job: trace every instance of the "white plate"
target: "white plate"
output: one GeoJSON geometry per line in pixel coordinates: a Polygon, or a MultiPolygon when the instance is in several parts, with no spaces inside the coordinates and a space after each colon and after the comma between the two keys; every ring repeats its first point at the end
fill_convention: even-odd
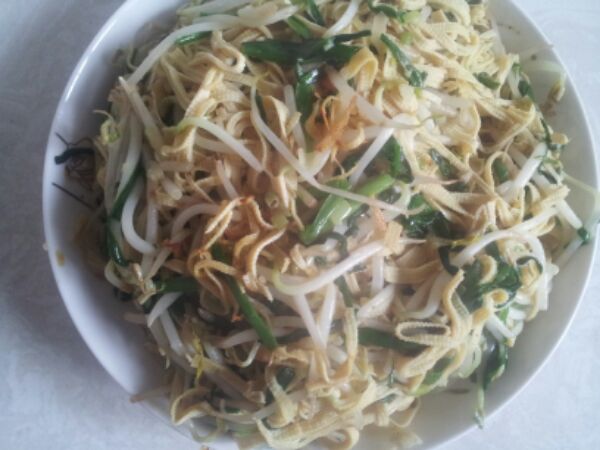
{"type": "MultiPolygon", "coordinates": [[[[54,165],[53,158],[65,149],[57,134],[72,140],[96,135],[100,120],[91,111],[105,107],[107,95],[115,80],[116,73],[111,63],[116,51],[135,42],[135,35],[150,22],[168,24],[174,20],[174,9],[182,3],[178,0],[128,0],[108,21],[85,52],[71,77],[58,106],[48,142],[43,183],[44,226],[52,268],[62,298],[79,332],[98,360],[118,383],[129,393],[138,393],[156,385],[160,376],[160,362],[151,357],[143,347],[143,332],[121,319],[127,306],[116,300],[108,284],[88,271],[72,238],[78,218],[87,212],[82,206],[54,187],[53,182],[77,191],[78,187],[65,178],[63,167],[54,165]],[[59,264],[57,251],[65,256],[65,264],[59,264]]],[[[590,275],[594,257],[594,245],[589,245],[581,249],[556,279],[550,299],[550,309],[526,326],[515,347],[509,353],[509,369],[489,390],[486,400],[486,409],[488,416],[501,408],[529,382],[557,346],[572,320],[590,275]]],[[[565,98],[549,121],[559,130],[569,135],[573,140],[563,155],[567,172],[587,183],[597,187],[596,161],[589,126],[574,86],[569,81],[565,98]]],[[[469,395],[443,394],[427,396],[413,426],[428,448],[442,444],[473,428],[473,397],[469,395]]],[[[537,51],[538,58],[560,62],[541,31],[509,0],[494,0],[492,6],[508,50],[515,52],[537,51]]],[[[575,190],[568,199],[582,218],[591,208],[592,200],[575,190]]],[[[534,90],[539,98],[543,98],[551,80],[532,73],[534,90]]],[[[360,447],[385,446],[385,434],[379,433],[367,437],[360,447]]],[[[236,448],[227,438],[210,445],[214,448],[236,448]]]]}

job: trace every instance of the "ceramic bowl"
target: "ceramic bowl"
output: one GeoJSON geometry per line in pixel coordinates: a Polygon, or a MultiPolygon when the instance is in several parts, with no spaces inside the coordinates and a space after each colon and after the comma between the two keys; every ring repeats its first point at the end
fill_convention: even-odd
{"type": "MultiPolygon", "coordinates": [[[[73,238],[78,219],[89,211],[55,187],[55,183],[78,193],[79,187],[66,179],[63,167],[55,165],[53,158],[65,149],[58,134],[72,141],[97,134],[100,119],[92,111],[105,107],[109,90],[116,80],[116,70],[112,64],[115,53],[135,42],[139,31],[151,22],[169,26],[174,20],[174,11],[182,2],[177,0],[127,0],[101,29],[78,63],[59,102],[47,145],[43,186],[43,205],[45,233],[52,267],[59,291],[76,327],[92,352],[110,374],[128,393],[135,394],[155,386],[160,378],[160,363],[144,349],[144,335],[139,329],[123,320],[123,314],[127,306],[116,300],[109,285],[89,271],[73,238]]],[[[565,269],[555,278],[550,298],[550,308],[527,326],[510,353],[510,368],[490,389],[486,399],[486,410],[488,417],[501,408],[530,382],[559,343],[571,323],[589,278],[594,256],[594,245],[589,245],[580,250],[565,269]]],[[[423,440],[423,448],[436,447],[474,428],[472,395],[440,394],[426,396],[413,428],[423,440]]],[[[589,126],[575,87],[568,79],[565,97],[549,121],[559,130],[570,136],[572,141],[564,155],[566,171],[587,183],[597,187],[596,161],[589,126]]],[[[494,0],[492,5],[506,48],[510,51],[559,62],[560,58],[552,51],[548,41],[532,21],[510,0],[494,0]]],[[[568,201],[583,218],[590,209],[592,200],[579,191],[573,191],[568,201]]],[[[387,448],[387,438],[384,433],[371,434],[367,433],[358,448],[387,448]]],[[[533,85],[538,95],[545,93],[552,80],[539,73],[532,73],[533,85]]],[[[225,437],[210,445],[220,450],[237,447],[229,438],[225,437]]],[[[164,405],[152,404],[153,409],[164,416],[164,405]]],[[[528,57],[522,62],[526,70],[528,57]]]]}

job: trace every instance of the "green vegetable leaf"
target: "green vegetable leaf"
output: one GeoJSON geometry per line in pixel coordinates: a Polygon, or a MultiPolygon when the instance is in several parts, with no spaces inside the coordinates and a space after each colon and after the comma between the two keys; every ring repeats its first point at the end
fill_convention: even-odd
{"type": "Polygon", "coordinates": [[[294,65],[298,60],[307,59],[317,54],[323,53],[325,44],[324,40],[313,40],[301,42],[295,42],[271,39],[248,42],[242,43],[242,52],[247,56],[255,60],[268,61],[284,65],[294,65]]]}
{"type": "Polygon", "coordinates": [[[455,167],[444,157],[439,154],[435,149],[430,149],[429,153],[432,159],[436,164],[443,178],[447,180],[450,179],[454,179],[458,177],[457,171],[455,167]]]}
{"type": "Polygon", "coordinates": [[[483,389],[487,390],[490,384],[501,376],[505,371],[508,361],[508,355],[507,346],[501,342],[496,342],[490,356],[488,357],[484,371],[483,380],[483,389]]]}
{"type": "Polygon", "coordinates": [[[410,60],[393,40],[383,33],[380,38],[390,51],[392,55],[402,69],[405,77],[408,80],[409,84],[415,87],[423,87],[425,81],[427,77],[427,72],[417,70],[412,64],[410,60]]]}
{"type": "Polygon", "coordinates": [[[345,64],[360,48],[341,44],[370,35],[369,29],[351,34],[344,34],[322,39],[308,39],[302,42],[297,42],[273,39],[247,42],[242,44],[242,52],[247,56],[255,60],[268,61],[284,65],[294,65],[300,61],[306,63],[316,63],[345,64]]]}
{"type": "Polygon", "coordinates": [[[518,270],[501,259],[498,263],[496,276],[491,282],[480,284],[483,270],[482,264],[479,260],[475,260],[475,262],[465,268],[465,272],[464,279],[458,287],[457,292],[463,303],[470,313],[481,307],[483,300],[483,295],[496,289],[503,289],[509,294],[509,300],[515,296],[517,291],[522,286],[518,270]]]}
{"type": "Polygon", "coordinates": [[[500,250],[496,242],[492,242],[485,247],[485,250],[488,255],[492,257],[497,261],[500,262],[502,261],[502,257],[500,251],[500,250]]]}
{"type": "Polygon", "coordinates": [[[409,183],[413,181],[414,177],[413,177],[411,168],[404,154],[403,148],[393,136],[391,136],[381,150],[381,154],[389,161],[390,167],[390,172],[393,177],[399,179],[405,183],[409,183]]]}
{"type": "Polygon", "coordinates": [[[482,301],[482,296],[478,285],[482,275],[482,265],[479,260],[475,260],[473,264],[469,265],[465,268],[465,272],[463,280],[456,290],[466,308],[471,312],[472,312],[481,307],[482,301]]]}
{"type": "Polygon", "coordinates": [[[414,194],[408,206],[410,210],[420,209],[420,213],[403,216],[399,219],[406,231],[409,237],[418,239],[423,238],[430,232],[437,236],[447,239],[452,239],[458,237],[457,232],[453,230],[449,221],[438,211],[433,208],[425,199],[422,194],[414,194]]]}

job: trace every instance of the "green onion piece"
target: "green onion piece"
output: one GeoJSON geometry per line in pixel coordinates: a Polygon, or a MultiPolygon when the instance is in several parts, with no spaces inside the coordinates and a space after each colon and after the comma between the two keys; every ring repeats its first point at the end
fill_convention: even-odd
{"type": "Polygon", "coordinates": [[[390,18],[397,20],[401,23],[408,23],[416,19],[419,15],[419,11],[409,11],[399,10],[395,8],[390,5],[385,4],[381,4],[375,5],[372,0],[368,0],[368,6],[371,11],[375,13],[380,13],[390,18]]]}
{"type": "MultiPolygon", "coordinates": [[[[277,341],[270,328],[256,310],[245,293],[243,291],[235,278],[225,274],[223,277],[228,287],[239,306],[244,316],[250,325],[254,328],[263,344],[270,350],[275,349],[278,345],[277,341]]],[[[214,245],[212,248],[212,253],[215,260],[222,262],[227,263],[228,259],[220,246],[214,245]]]]}
{"type": "Polygon", "coordinates": [[[61,155],[54,157],[55,164],[60,165],[65,163],[72,158],[80,156],[90,156],[94,154],[94,150],[91,148],[84,148],[74,147],[66,149],[61,155]]]}
{"type": "Polygon", "coordinates": [[[106,244],[107,252],[109,256],[114,262],[120,266],[124,267],[128,267],[128,262],[124,256],[121,248],[114,233],[113,233],[111,225],[118,226],[118,222],[114,221],[113,219],[109,219],[109,223],[107,223],[106,230],[106,244]]]}
{"type": "Polygon", "coordinates": [[[358,329],[358,338],[360,345],[367,346],[375,346],[390,349],[402,354],[411,355],[418,353],[426,347],[422,345],[410,342],[403,341],[399,339],[394,335],[377,329],[364,327],[358,329]]]}
{"type": "MultiPolygon", "coordinates": [[[[322,234],[331,230],[335,226],[330,219],[333,214],[342,202],[347,203],[345,200],[333,195],[328,195],[322,204],[313,222],[309,225],[301,232],[300,237],[303,243],[309,245],[317,239],[322,234]]],[[[345,187],[338,184],[337,188],[344,189],[347,185],[345,187]]]]}
{"type": "Polygon", "coordinates": [[[199,32],[184,36],[176,40],[176,45],[181,46],[185,46],[192,43],[202,40],[211,36],[212,32],[211,31],[208,31],[204,32],[199,32]]]}
{"type": "Polygon", "coordinates": [[[158,293],[170,293],[174,292],[191,293],[197,293],[199,288],[198,284],[195,278],[191,277],[175,277],[166,280],[162,280],[155,283],[156,289],[158,293]]]}
{"type": "Polygon", "coordinates": [[[508,169],[504,163],[498,158],[493,161],[492,168],[493,172],[497,180],[497,183],[502,184],[510,179],[510,175],[508,169]]]}
{"type": "MultiPolygon", "coordinates": [[[[360,195],[369,197],[373,197],[385,191],[394,185],[395,181],[389,174],[383,174],[369,180],[359,188],[355,192],[360,195]]],[[[351,201],[353,207],[353,211],[361,205],[361,203],[351,201]]]]}
{"type": "Polygon", "coordinates": [[[321,14],[319,9],[314,0],[305,0],[307,12],[308,15],[313,22],[321,26],[325,26],[325,22],[321,14]]]}
{"type": "Polygon", "coordinates": [[[354,297],[344,277],[342,276],[335,280],[336,285],[342,294],[343,299],[346,307],[352,307],[354,303],[354,297]]]}
{"type": "Polygon", "coordinates": [[[338,44],[351,41],[359,38],[371,36],[371,30],[362,30],[357,32],[353,33],[340,34],[332,37],[331,39],[334,44],[338,44]]]}
{"type": "MultiPolygon", "coordinates": [[[[314,221],[305,228],[300,234],[300,238],[305,245],[310,245],[322,235],[329,232],[339,223],[361,207],[361,203],[347,200],[333,195],[329,195],[319,210],[314,221]]],[[[368,181],[356,191],[357,194],[369,197],[373,197],[390,188],[396,182],[393,178],[387,174],[383,174],[368,181]]]]}
{"type": "Polygon", "coordinates": [[[118,196],[112,208],[110,215],[113,219],[120,220],[122,215],[123,208],[127,199],[131,193],[137,181],[138,177],[142,176],[144,171],[140,162],[136,168],[130,178],[121,192],[118,196]]]}
{"type": "Polygon", "coordinates": [[[480,83],[492,90],[494,90],[500,87],[500,83],[497,81],[487,73],[485,72],[480,72],[482,73],[475,74],[475,76],[480,83]]]}
{"type": "Polygon", "coordinates": [[[408,80],[409,84],[415,87],[423,87],[425,81],[427,77],[427,73],[416,69],[412,64],[410,60],[394,41],[386,35],[382,33],[381,38],[382,42],[386,45],[399,65],[401,66],[405,77],[408,80]]]}
{"type": "Polygon", "coordinates": [[[303,21],[296,16],[292,16],[286,20],[287,25],[298,35],[303,39],[309,39],[312,37],[312,33],[303,21]]]}
{"type": "Polygon", "coordinates": [[[344,66],[361,48],[357,46],[337,44],[332,47],[313,57],[301,61],[306,64],[320,64],[327,63],[337,68],[344,66]]]}
{"type": "Polygon", "coordinates": [[[242,44],[242,52],[250,58],[263,61],[268,61],[284,65],[292,65],[299,59],[305,59],[316,53],[321,52],[323,45],[321,41],[306,41],[302,43],[278,40],[268,39],[269,40],[246,42],[242,44]]]}
{"type": "Polygon", "coordinates": [[[374,5],[373,0],[368,0],[368,6],[371,11],[375,13],[381,13],[390,18],[398,19],[398,13],[399,11],[395,8],[389,5],[385,4],[374,5]]]}
{"type": "Polygon", "coordinates": [[[296,106],[302,117],[302,121],[305,122],[310,116],[312,114],[315,97],[315,87],[319,74],[319,69],[314,69],[303,74],[300,74],[295,88],[295,94],[296,106]]]}

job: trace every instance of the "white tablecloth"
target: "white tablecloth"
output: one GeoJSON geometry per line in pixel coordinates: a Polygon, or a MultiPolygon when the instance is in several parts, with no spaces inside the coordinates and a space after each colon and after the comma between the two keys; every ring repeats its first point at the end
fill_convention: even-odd
{"type": "MultiPolygon", "coordinates": [[[[139,406],[130,404],[126,394],[103,370],[85,346],[71,322],[55,288],[44,251],[41,218],[41,179],[44,147],[54,109],[73,66],[100,26],[120,4],[121,0],[0,0],[0,365],[0,449],[57,449],[198,449],[196,445],[182,438],[139,406]]],[[[600,371],[600,305],[598,298],[600,267],[597,263],[593,280],[573,326],[552,359],[529,387],[503,411],[488,421],[484,431],[472,433],[445,448],[450,449],[478,448],[493,449],[600,449],[600,388],[598,382],[600,371]]],[[[583,96],[597,140],[600,136],[600,2],[593,0],[520,0],[523,7],[555,43],[583,96]]]]}

